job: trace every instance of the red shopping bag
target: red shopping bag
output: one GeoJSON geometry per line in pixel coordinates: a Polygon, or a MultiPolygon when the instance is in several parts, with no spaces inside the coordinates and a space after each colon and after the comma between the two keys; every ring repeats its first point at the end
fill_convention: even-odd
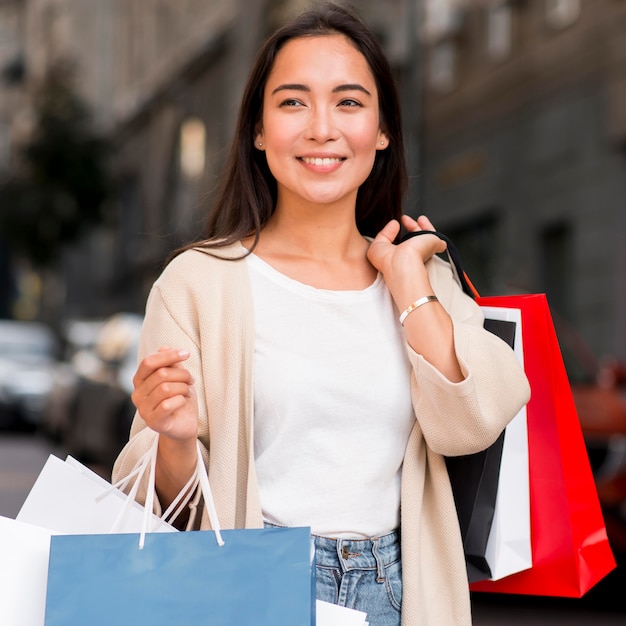
{"type": "Polygon", "coordinates": [[[472,591],[481,591],[548,596],[580,597],[617,566],[609,544],[597,493],[568,379],[545,294],[476,298],[480,305],[520,309],[522,314],[524,365],[530,384],[532,396],[527,406],[531,524],[532,568],[495,581],[481,581],[471,585],[472,591]]]}

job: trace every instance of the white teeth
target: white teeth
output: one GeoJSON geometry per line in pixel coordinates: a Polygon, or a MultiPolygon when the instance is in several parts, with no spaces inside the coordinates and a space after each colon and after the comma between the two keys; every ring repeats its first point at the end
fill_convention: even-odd
{"type": "Polygon", "coordinates": [[[338,158],[317,158],[303,157],[302,159],[305,163],[314,165],[319,166],[325,166],[341,162],[342,159],[338,158]]]}

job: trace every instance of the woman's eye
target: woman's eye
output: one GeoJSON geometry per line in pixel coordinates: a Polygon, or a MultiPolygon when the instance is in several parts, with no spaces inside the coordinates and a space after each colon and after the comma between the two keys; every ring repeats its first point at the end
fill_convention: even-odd
{"type": "Polygon", "coordinates": [[[348,98],[343,100],[339,103],[339,106],[348,107],[358,107],[362,106],[361,103],[356,100],[348,98]]]}
{"type": "Polygon", "coordinates": [[[295,107],[302,106],[301,102],[295,99],[287,99],[287,100],[282,101],[280,106],[283,107],[295,107]]]}

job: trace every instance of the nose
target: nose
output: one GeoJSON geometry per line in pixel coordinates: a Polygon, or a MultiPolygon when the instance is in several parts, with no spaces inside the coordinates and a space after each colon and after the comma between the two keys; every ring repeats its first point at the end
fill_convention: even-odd
{"type": "Polygon", "coordinates": [[[338,131],[333,114],[332,110],[327,107],[315,107],[310,114],[306,131],[306,138],[322,143],[336,139],[338,135],[338,131]]]}

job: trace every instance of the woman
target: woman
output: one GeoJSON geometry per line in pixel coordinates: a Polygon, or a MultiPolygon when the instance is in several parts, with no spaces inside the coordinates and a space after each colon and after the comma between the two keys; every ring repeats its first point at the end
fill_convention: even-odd
{"type": "MultiPolygon", "coordinates": [[[[162,507],[170,503],[194,472],[197,438],[202,444],[221,524],[225,527],[260,527],[264,524],[310,526],[315,537],[318,598],[366,611],[371,626],[470,623],[470,603],[462,546],[444,455],[466,454],[488,447],[529,398],[528,384],[509,347],[483,329],[480,309],[457,285],[447,264],[434,255],[446,245],[429,234],[395,245],[401,226],[410,231],[434,230],[429,220],[400,215],[406,177],[398,101],[390,69],[374,36],[353,13],[329,4],[303,15],[273,35],[260,51],[245,89],[235,138],[220,195],[210,215],[207,240],[193,244],[174,257],[155,284],[148,301],[133,400],[138,409],[129,440],[114,468],[114,480],[126,475],[159,432],[156,489],[162,507]]],[[[196,515],[197,499],[179,524],[207,528],[206,516],[196,515]]]]}

